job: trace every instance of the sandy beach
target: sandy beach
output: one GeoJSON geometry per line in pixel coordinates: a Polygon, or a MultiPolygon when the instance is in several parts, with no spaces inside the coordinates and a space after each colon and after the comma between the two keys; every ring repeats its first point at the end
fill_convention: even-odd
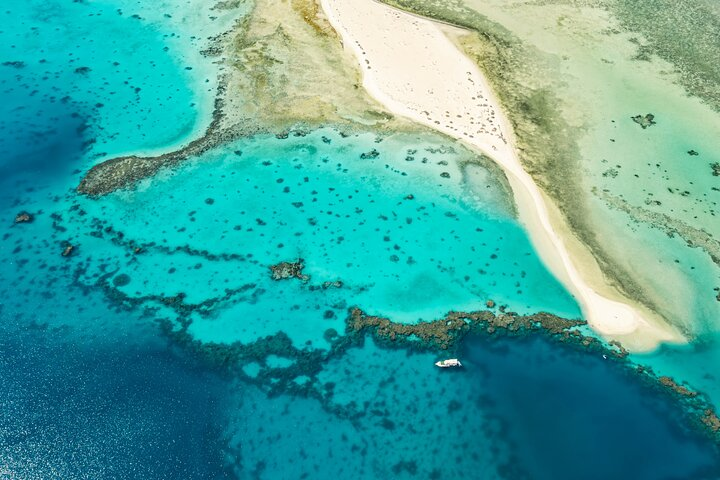
{"type": "Polygon", "coordinates": [[[391,112],[428,126],[457,139],[492,158],[505,172],[512,187],[521,221],[528,230],[536,250],[550,269],[576,297],[590,326],[606,338],[621,341],[626,348],[637,351],[651,350],[663,342],[683,342],[683,336],[664,320],[639,304],[625,297],[608,283],[590,254],[571,233],[559,213],[523,168],[516,153],[510,126],[484,77],[475,64],[456,47],[448,35],[461,34],[461,30],[402,12],[374,1],[322,0],[322,6],[330,22],[340,35],[344,44],[357,58],[363,74],[363,87],[391,112]]]}

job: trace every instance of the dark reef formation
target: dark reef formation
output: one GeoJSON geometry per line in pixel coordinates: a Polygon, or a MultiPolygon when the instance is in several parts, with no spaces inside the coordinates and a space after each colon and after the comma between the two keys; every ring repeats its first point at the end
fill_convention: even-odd
{"type": "Polygon", "coordinates": [[[271,274],[273,280],[281,280],[295,278],[304,282],[308,281],[311,277],[302,273],[304,268],[304,260],[301,258],[294,262],[282,262],[270,266],[271,274]]]}
{"type": "MultiPolygon", "coordinates": [[[[235,253],[214,253],[204,249],[202,250],[186,245],[168,246],[153,242],[140,242],[128,236],[99,218],[92,218],[87,223],[89,230],[89,235],[98,238],[106,239],[113,244],[125,248],[131,255],[138,255],[148,252],[158,253],[166,255],[182,254],[211,261],[230,261],[247,262],[253,264],[259,263],[249,256],[235,253]]],[[[64,227],[60,227],[61,216],[53,213],[53,228],[62,232],[64,227]]],[[[81,216],[85,214],[82,210],[78,210],[81,216]]],[[[72,208],[79,208],[77,204],[72,208]]]]}
{"type": "Polygon", "coordinates": [[[717,436],[720,436],[720,418],[717,414],[713,409],[709,408],[704,411],[701,420],[706,427],[717,436]]]}
{"type": "Polygon", "coordinates": [[[244,284],[234,288],[227,288],[218,296],[207,298],[197,303],[191,303],[186,300],[187,294],[181,291],[174,295],[166,295],[154,294],[135,296],[123,292],[120,288],[130,284],[131,278],[126,274],[120,273],[116,270],[112,271],[107,271],[96,278],[93,283],[87,284],[82,279],[87,275],[87,268],[83,265],[79,265],[74,272],[74,285],[84,291],[99,289],[103,292],[114,308],[122,310],[130,310],[141,309],[150,316],[160,307],[167,308],[175,314],[177,323],[184,329],[188,327],[192,321],[191,316],[209,317],[216,309],[231,303],[246,301],[253,301],[254,297],[262,293],[262,289],[256,289],[257,285],[253,283],[244,284]]]}
{"type": "MultiPolygon", "coordinates": [[[[579,320],[568,320],[546,313],[523,316],[512,313],[502,313],[497,315],[490,311],[466,312],[451,311],[444,317],[433,321],[414,324],[401,324],[382,317],[368,315],[358,308],[351,308],[347,323],[347,333],[355,335],[369,330],[376,338],[384,343],[391,342],[417,342],[424,348],[446,350],[455,348],[458,341],[469,332],[493,334],[499,332],[514,333],[536,331],[542,331],[563,341],[572,337],[587,347],[599,341],[595,338],[583,336],[579,331],[572,328],[586,323],[579,320]]],[[[619,355],[615,350],[611,350],[612,354],[619,355]]]]}
{"type": "Polygon", "coordinates": [[[75,246],[69,243],[65,242],[61,254],[63,257],[67,257],[71,256],[75,252],[76,248],[75,246]]]}
{"type": "Polygon", "coordinates": [[[701,394],[667,376],[658,376],[649,368],[636,365],[628,358],[628,351],[617,342],[606,344],[595,337],[584,334],[578,327],[585,325],[583,321],[566,319],[542,312],[534,315],[519,315],[512,313],[502,313],[497,315],[490,311],[466,312],[450,312],[443,318],[433,321],[409,325],[397,323],[385,318],[367,315],[357,308],[352,308],[346,322],[346,336],[356,339],[367,334],[372,335],[380,345],[392,348],[406,348],[435,351],[457,350],[464,336],[471,333],[484,336],[511,335],[542,335],[584,352],[593,352],[615,361],[630,374],[638,376],[643,383],[664,394],[672,396],[680,405],[690,425],[710,436],[716,446],[720,447],[720,420],[709,399],[701,394]]]}
{"type": "Polygon", "coordinates": [[[654,120],[654,114],[649,113],[645,115],[638,115],[631,117],[634,122],[638,124],[644,129],[656,124],[654,120]]]}
{"type": "Polygon", "coordinates": [[[678,384],[670,377],[666,376],[660,376],[657,381],[662,385],[672,390],[678,394],[687,397],[693,397],[698,396],[696,392],[692,391],[686,387],[678,384]]]}
{"type": "MultiPolygon", "coordinates": [[[[369,315],[357,307],[349,308],[343,335],[331,327],[323,335],[330,348],[296,347],[288,335],[281,332],[247,343],[235,342],[230,344],[198,341],[187,332],[194,314],[209,318],[216,309],[236,302],[249,300],[256,285],[248,284],[235,289],[227,289],[224,295],[195,304],[188,303],[183,293],[168,297],[153,295],[133,297],[118,289],[130,283],[130,277],[114,270],[99,277],[92,286],[81,282],[83,268],[79,266],[75,283],[82,288],[101,288],[116,308],[130,310],[141,309],[152,318],[158,306],[169,307],[177,316],[177,320],[157,319],[163,334],[175,344],[191,352],[209,366],[227,375],[255,385],[270,395],[291,394],[315,399],[328,411],[351,422],[368,414],[367,408],[356,404],[339,405],[333,401],[334,384],[322,382],[319,377],[327,362],[344,355],[349,349],[361,347],[369,335],[383,348],[402,349],[412,352],[460,353],[463,339],[469,334],[488,337],[539,335],[582,352],[601,355],[654,390],[672,397],[687,418],[685,424],[705,433],[720,447],[720,419],[708,398],[667,376],[658,376],[649,368],[637,365],[630,360],[627,351],[615,341],[608,344],[588,334],[583,321],[563,318],[543,312],[531,315],[521,315],[510,312],[495,313],[489,310],[470,312],[451,311],[440,319],[412,324],[401,324],[384,317],[369,315]],[[269,364],[268,359],[271,355],[289,360],[289,365],[280,367],[269,364]],[[247,372],[244,367],[255,364],[258,373],[247,372]]],[[[279,278],[295,278],[301,274],[302,259],[295,263],[287,262],[280,268],[279,278]]]]}
{"type": "Polygon", "coordinates": [[[27,212],[24,211],[17,214],[14,220],[15,225],[16,224],[23,223],[30,223],[34,221],[34,216],[31,214],[27,212]]]}
{"type": "MultiPolygon", "coordinates": [[[[453,311],[434,321],[403,324],[384,317],[371,315],[356,307],[349,309],[342,331],[334,324],[321,335],[328,342],[324,348],[311,345],[296,346],[288,335],[281,332],[249,342],[219,343],[199,341],[188,332],[193,320],[211,320],[221,309],[243,302],[252,302],[265,290],[252,283],[227,288],[212,297],[190,303],[186,293],[134,295],[123,287],[134,285],[131,277],[119,269],[106,267],[100,274],[91,273],[82,255],[73,255],[68,264],[69,268],[75,268],[75,284],[83,289],[100,289],[115,309],[138,311],[159,324],[163,334],[175,345],[190,352],[210,367],[223,374],[255,385],[269,395],[291,394],[315,399],[328,411],[351,422],[370,413],[367,406],[353,404],[339,405],[334,397],[332,382],[323,381],[321,374],[329,362],[342,357],[351,349],[361,347],[369,336],[382,348],[416,352],[436,353],[443,356],[462,354],[463,340],[470,334],[487,338],[541,336],[569,348],[593,355],[602,355],[629,375],[662,394],[674,398],[688,419],[683,423],[704,432],[720,446],[720,419],[707,397],[670,377],[656,375],[651,369],[634,364],[625,349],[616,342],[606,343],[592,335],[583,321],[563,318],[546,313],[522,315],[496,308],[494,300],[487,300],[487,310],[469,312],[453,311]],[[282,367],[270,360],[270,355],[288,360],[282,367]]],[[[89,227],[91,236],[104,239],[125,248],[128,257],[145,253],[181,254],[198,256],[209,260],[251,262],[257,264],[256,260],[241,254],[220,254],[197,250],[187,246],[173,247],[152,242],[142,243],[132,240],[103,220],[95,218],[84,218],[83,222],[89,227]]],[[[303,273],[304,259],[277,263],[268,269],[275,280],[296,278],[304,282],[301,288],[322,289],[343,287],[343,282],[338,280],[309,284],[309,277],[303,273]]],[[[53,229],[65,235],[61,214],[53,214],[53,229]]],[[[86,213],[76,204],[69,214],[77,213],[81,219],[86,213]]],[[[337,318],[336,313],[327,309],[325,319],[337,318]]]]}
{"type": "Polygon", "coordinates": [[[229,128],[223,127],[225,116],[223,109],[224,103],[222,96],[226,87],[225,79],[221,77],[218,87],[218,95],[215,100],[212,120],[204,135],[192,141],[182,148],[161,155],[149,157],[141,157],[134,155],[113,158],[96,165],[88,171],[77,188],[78,193],[94,196],[101,196],[117,190],[132,186],[141,180],[152,176],[157,173],[160,169],[176,165],[189,158],[198,156],[207,151],[222,144],[229,142],[240,136],[258,133],[253,129],[229,128]]]}

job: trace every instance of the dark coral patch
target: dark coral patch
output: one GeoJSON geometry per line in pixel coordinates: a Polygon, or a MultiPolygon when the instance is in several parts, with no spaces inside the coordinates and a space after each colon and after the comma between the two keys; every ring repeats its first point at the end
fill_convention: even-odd
{"type": "Polygon", "coordinates": [[[129,275],[125,274],[119,274],[113,278],[112,282],[115,287],[122,287],[127,285],[131,282],[131,278],[129,275]]]}

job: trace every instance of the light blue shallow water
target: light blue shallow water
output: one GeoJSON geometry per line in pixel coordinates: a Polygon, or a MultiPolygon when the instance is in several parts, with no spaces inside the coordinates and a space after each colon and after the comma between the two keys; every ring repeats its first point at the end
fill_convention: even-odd
{"type": "MultiPolygon", "coordinates": [[[[195,100],[202,90],[195,93],[190,87],[192,65],[185,65],[171,53],[182,53],[167,37],[176,35],[140,19],[144,9],[133,6],[133,2],[70,2],[12,1],[3,5],[0,56],[3,60],[2,105],[3,141],[18,144],[35,144],[38,140],[54,134],[66,136],[63,125],[79,123],[91,127],[96,133],[85,141],[100,143],[91,147],[94,154],[112,153],[132,149],[140,150],[168,145],[180,140],[193,129],[196,121],[195,100]],[[26,128],[14,129],[8,123],[21,122],[26,128]],[[56,116],[57,122],[49,122],[47,116],[56,116]]],[[[25,150],[12,149],[18,156],[3,159],[15,165],[28,163],[21,160],[25,150]]]]}
{"type": "MultiPolygon", "coordinates": [[[[470,187],[467,177],[492,179],[481,167],[457,168],[466,153],[449,151],[447,141],[429,136],[393,136],[379,141],[371,134],[345,137],[330,129],[284,139],[257,137],[223,147],[135,189],[95,200],[78,197],[71,189],[102,152],[152,149],[175,142],[195,126],[194,93],[203,82],[172,57],[172,23],[132,18],[128,4],[99,3],[14,2],[4,10],[0,62],[25,62],[0,67],[3,112],[0,139],[3,150],[0,196],[0,377],[8,388],[0,390],[0,478],[459,478],[716,478],[717,458],[707,442],[676,425],[677,405],[639,386],[616,365],[543,340],[470,340],[461,353],[468,365],[464,371],[445,372],[434,368],[435,354],[382,348],[371,341],[319,365],[307,378],[292,377],[292,383],[309,382],[324,394],[322,398],[302,397],[238,376],[208,366],[194,350],[163,335],[157,323],[164,320],[177,329],[182,325],[209,350],[211,343],[249,342],[283,332],[291,345],[243,370],[252,377],[264,368],[292,368],[297,347],[305,361],[327,349],[326,330],[343,331],[347,309],[352,305],[405,322],[436,318],[451,309],[479,309],[489,298],[518,312],[548,311],[571,317],[579,315],[577,305],[541,265],[494,183],[479,181],[470,187]],[[309,282],[270,280],[269,264],[304,257],[309,282]],[[14,216],[23,209],[36,215],[33,223],[13,225],[14,216]],[[322,288],[323,282],[342,280],[341,288],[322,288]],[[59,255],[68,243],[76,247],[70,257],[59,255]]],[[[179,2],[171,12],[173,21],[196,14],[179,2]]]]}
{"type": "Polygon", "coordinates": [[[119,290],[132,297],[187,295],[184,301],[197,305],[239,288],[245,290],[204,318],[195,317],[189,333],[204,341],[245,342],[283,330],[300,346],[308,342],[321,348],[326,328],[341,330],[350,305],[408,323],[438,318],[451,309],[481,309],[489,298],[523,314],[544,311],[578,317],[578,307],[537,260],[522,229],[507,215],[478,211],[499,205],[464,200],[460,171],[452,165],[459,155],[436,153],[442,146],[437,139],[393,138],[377,143],[373,135],[345,138],[332,131],[321,131],[305,136],[286,139],[262,138],[240,142],[216,151],[170,177],[150,182],[138,191],[116,194],[102,200],[74,199],[75,205],[55,223],[74,232],[96,232],[97,238],[67,237],[93,253],[81,282],[95,282],[94,275],[112,271],[130,278],[119,290]],[[273,282],[270,277],[269,265],[304,258],[309,282],[273,282]],[[321,288],[324,282],[342,281],[342,288],[321,288]],[[137,245],[143,248],[142,254],[128,256],[137,245]],[[107,242],[121,238],[125,248],[107,242]],[[454,171],[450,178],[441,177],[442,170],[454,171]],[[417,151],[409,162],[408,146],[417,151]]]}

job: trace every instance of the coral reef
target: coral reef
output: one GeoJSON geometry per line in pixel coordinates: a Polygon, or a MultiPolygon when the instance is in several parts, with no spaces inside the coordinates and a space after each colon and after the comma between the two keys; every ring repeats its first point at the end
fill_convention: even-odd
{"type": "Polygon", "coordinates": [[[563,340],[573,339],[587,347],[599,341],[595,338],[582,335],[575,327],[586,324],[584,321],[564,319],[551,314],[545,313],[523,316],[510,312],[497,315],[490,311],[466,312],[451,311],[444,317],[434,321],[411,324],[396,323],[386,318],[366,314],[358,308],[351,308],[347,323],[347,333],[353,335],[369,330],[376,338],[393,342],[404,341],[419,343],[424,347],[444,350],[451,349],[468,332],[484,332],[490,334],[502,332],[510,333],[540,331],[563,340]]]}
{"type": "Polygon", "coordinates": [[[282,262],[270,266],[271,274],[273,280],[281,280],[295,278],[305,282],[309,281],[310,277],[302,273],[304,266],[304,260],[301,258],[294,262],[282,262]]]}
{"type": "Polygon", "coordinates": [[[14,220],[15,225],[16,224],[23,223],[30,223],[34,221],[34,216],[31,214],[27,212],[24,211],[17,214],[14,220]]]}
{"type": "Polygon", "coordinates": [[[260,133],[258,128],[245,126],[241,128],[237,126],[232,129],[222,125],[225,115],[223,110],[224,102],[221,95],[225,90],[225,81],[223,77],[220,82],[213,112],[213,118],[203,136],[190,142],[183,148],[157,156],[143,157],[133,155],[117,157],[103,162],[92,167],[82,179],[76,191],[91,196],[101,196],[132,185],[145,178],[150,177],[157,173],[160,169],[173,166],[189,158],[198,156],[210,149],[239,137],[260,133]]]}
{"type": "MultiPolygon", "coordinates": [[[[187,333],[194,315],[210,317],[214,310],[230,303],[246,301],[244,294],[256,288],[253,284],[226,290],[225,294],[196,304],[187,303],[183,292],[173,296],[152,295],[132,297],[118,289],[130,282],[130,277],[115,271],[103,274],[91,285],[83,284],[84,267],[79,266],[75,274],[77,285],[84,289],[101,287],[110,302],[117,308],[131,310],[140,308],[152,315],[154,305],[168,307],[178,316],[176,320],[158,319],[162,333],[176,344],[190,351],[210,366],[228,375],[240,378],[261,388],[269,395],[288,394],[314,398],[328,411],[351,422],[367,413],[356,404],[339,405],[333,401],[333,385],[320,382],[318,376],[328,361],[343,356],[349,349],[363,345],[366,336],[371,335],[379,345],[385,348],[443,352],[460,349],[464,337],[469,334],[482,335],[491,338],[501,335],[512,336],[541,335],[582,352],[597,354],[614,361],[630,375],[634,375],[651,387],[675,398],[688,418],[688,424],[708,435],[720,447],[720,420],[707,398],[669,377],[655,375],[651,369],[636,365],[630,361],[625,350],[617,344],[607,345],[600,340],[583,333],[585,321],[566,319],[543,312],[531,315],[519,315],[509,311],[496,314],[491,311],[462,312],[452,311],[436,321],[402,324],[383,317],[368,315],[356,307],[348,309],[344,335],[330,327],[323,335],[330,348],[296,347],[286,333],[281,332],[244,344],[240,342],[225,344],[211,342],[203,343],[187,333]],[[268,364],[270,354],[291,361],[287,366],[279,367],[268,364]],[[242,369],[248,364],[258,364],[258,373],[250,375],[242,369]]],[[[295,278],[302,273],[302,260],[280,264],[279,273],[280,278],[295,278]]]]}
{"type": "Polygon", "coordinates": [[[645,115],[638,115],[631,117],[634,122],[638,124],[644,129],[656,124],[654,120],[654,115],[649,113],[645,115]]]}
{"type": "Polygon", "coordinates": [[[686,387],[678,384],[670,377],[666,376],[661,376],[656,380],[662,385],[672,390],[680,395],[688,397],[693,397],[698,396],[696,392],[692,391],[686,387]]]}
{"type": "Polygon", "coordinates": [[[703,413],[702,421],[710,430],[716,434],[720,434],[720,418],[717,414],[713,409],[706,409],[703,413]]]}

